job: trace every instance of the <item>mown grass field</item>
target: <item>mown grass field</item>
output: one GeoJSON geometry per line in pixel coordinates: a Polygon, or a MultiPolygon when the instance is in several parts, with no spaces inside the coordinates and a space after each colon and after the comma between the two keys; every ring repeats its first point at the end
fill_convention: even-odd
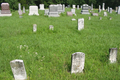
{"type": "MultiPolygon", "coordinates": [[[[17,59],[20,59],[24,61],[25,68],[27,73],[27,80],[120,80],[120,49],[119,51],[120,45],[120,15],[116,14],[113,10],[113,12],[111,15],[109,12],[107,17],[102,16],[104,11],[102,11],[98,16],[84,15],[80,14],[81,9],[80,11],[76,9],[76,12],[77,16],[66,16],[66,12],[69,11],[71,10],[67,8],[65,13],[61,14],[61,16],[59,17],[48,17],[44,16],[44,11],[39,11],[40,16],[28,16],[28,12],[27,10],[25,14],[22,14],[23,18],[19,18],[18,12],[17,11],[13,11],[11,17],[0,17],[0,80],[14,80],[13,74],[10,65],[10,61],[17,59]],[[72,74],[70,73],[71,67],[71,54],[75,53],[76,52],[81,52],[85,53],[85,64],[84,73],[72,74]],[[117,63],[111,64],[109,62],[109,48],[118,48],[117,63]],[[77,19],[79,18],[84,18],[84,29],[80,31],[77,30],[77,19]],[[33,24],[37,24],[37,32],[33,34],[32,28],[33,30],[33,24]],[[54,27],[54,31],[49,30],[49,25],[53,25],[54,27]],[[76,21],[71,21],[72,17],[76,19],[76,21]],[[91,16],[91,20],[87,20],[89,16],[91,16]],[[102,17],[102,20],[99,20],[99,17],[102,17]],[[112,17],[112,20],[109,20],[109,17],[112,17]],[[20,46],[22,46],[21,48],[20,50],[20,46]]],[[[94,9],[93,12],[97,12],[98,14],[98,9],[94,9]]]]}

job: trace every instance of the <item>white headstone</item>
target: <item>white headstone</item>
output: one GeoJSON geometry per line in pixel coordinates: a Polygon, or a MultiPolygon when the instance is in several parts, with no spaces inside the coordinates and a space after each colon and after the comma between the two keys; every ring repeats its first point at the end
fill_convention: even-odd
{"type": "Polygon", "coordinates": [[[115,7],[115,12],[117,12],[118,8],[119,7],[115,7]]]}
{"type": "Polygon", "coordinates": [[[98,12],[101,12],[101,5],[99,5],[99,9],[98,12]]]}
{"type": "Polygon", "coordinates": [[[49,9],[45,9],[45,12],[44,10],[45,14],[43,15],[48,15],[49,11],[49,9]]]}
{"type": "Polygon", "coordinates": [[[91,4],[91,10],[93,10],[93,4],[91,4]]]}
{"type": "Polygon", "coordinates": [[[19,2],[18,7],[18,11],[21,11],[21,4],[19,2]]]}
{"type": "Polygon", "coordinates": [[[39,4],[40,8],[40,10],[44,10],[44,4],[39,4]]]}
{"type": "Polygon", "coordinates": [[[109,57],[110,63],[113,63],[117,61],[116,57],[117,59],[117,48],[112,48],[110,49],[109,50],[110,56],[109,57]]]}
{"type": "Polygon", "coordinates": [[[103,3],[102,8],[102,10],[105,10],[105,3],[103,3]]]}
{"type": "Polygon", "coordinates": [[[79,18],[78,21],[78,30],[84,29],[84,18],[79,18]]]}
{"type": "Polygon", "coordinates": [[[120,14],[120,6],[118,6],[118,8],[117,13],[120,14]]]}
{"type": "Polygon", "coordinates": [[[79,5],[77,5],[77,9],[79,9],[79,5]]]}
{"type": "Polygon", "coordinates": [[[29,6],[29,15],[39,15],[38,12],[38,6],[29,6]]]}
{"type": "Polygon", "coordinates": [[[104,12],[104,16],[107,16],[107,12],[104,12]]]}
{"type": "Polygon", "coordinates": [[[35,24],[33,24],[33,32],[36,32],[37,30],[37,25],[35,24]]]}
{"type": "Polygon", "coordinates": [[[23,60],[21,60],[15,59],[17,60],[10,61],[11,68],[14,76],[15,80],[23,80],[27,79],[27,76],[26,71],[24,65],[23,60]]]}
{"type": "Polygon", "coordinates": [[[52,30],[54,30],[54,26],[53,25],[49,25],[49,29],[52,30]]]}
{"type": "Polygon", "coordinates": [[[25,7],[23,5],[23,13],[25,13],[25,7]]]}
{"type": "Polygon", "coordinates": [[[83,72],[85,60],[85,54],[81,52],[75,52],[77,53],[73,53],[72,56],[72,60],[71,64],[72,62],[71,69],[71,73],[79,73],[83,72]]]}
{"type": "Polygon", "coordinates": [[[73,9],[77,7],[74,5],[72,5],[73,9]]]}
{"type": "Polygon", "coordinates": [[[71,9],[71,11],[74,15],[75,13],[75,9],[71,9]]]}

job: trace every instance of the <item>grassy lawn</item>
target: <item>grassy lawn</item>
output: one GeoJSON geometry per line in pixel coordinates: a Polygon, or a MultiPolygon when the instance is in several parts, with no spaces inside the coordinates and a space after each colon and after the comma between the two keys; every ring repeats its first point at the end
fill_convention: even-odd
{"type": "MultiPolygon", "coordinates": [[[[116,14],[113,10],[113,12],[111,15],[109,12],[107,17],[102,16],[104,11],[102,11],[98,16],[84,15],[80,14],[81,9],[80,11],[76,9],[76,12],[77,16],[66,16],[66,12],[71,10],[70,9],[67,8],[65,13],[61,14],[61,16],[59,17],[50,17],[44,16],[44,11],[39,11],[39,16],[29,16],[27,10],[25,14],[22,14],[23,18],[19,18],[18,12],[16,11],[12,12],[12,16],[10,17],[0,17],[0,71],[0,80],[14,80],[13,74],[10,65],[10,61],[14,60],[15,59],[22,59],[24,62],[25,67],[27,74],[27,80],[120,80],[120,49],[119,51],[120,45],[120,15],[116,14]],[[85,53],[85,64],[84,73],[72,74],[70,73],[71,67],[71,54],[75,53],[76,52],[81,52],[85,53]],[[111,64],[109,62],[109,48],[118,48],[117,63],[111,64]],[[77,19],[79,19],[80,18],[84,18],[84,29],[80,31],[77,30],[77,19]],[[33,34],[32,28],[33,30],[33,24],[37,24],[37,32],[33,34]],[[53,25],[54,27],[54,31],[49,30],[49,25],[53,25]],[[76,19],[76,21],[71,21],[72,17],[76,19]],[[87,20],[89,16],[91,16],[91,20],[87,20]],[[102,17],[102,20],[99,20],[99,17],[102,17]],[[109,17],[112,17],[112,20],[109,20],[109,17]],[[20,46],[22,46],[21,50],[20,46]]],[[[93,10],[93,11],[98,13],[97,9],[93,10]]]]}

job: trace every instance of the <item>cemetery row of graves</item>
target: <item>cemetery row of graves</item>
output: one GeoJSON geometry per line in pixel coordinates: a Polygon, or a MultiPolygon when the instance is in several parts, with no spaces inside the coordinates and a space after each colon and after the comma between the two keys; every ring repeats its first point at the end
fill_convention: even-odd
{"type": "MultiPolygon", "coordinates": [[[[19,7],[17,13],[19,14],[19,18],[15,18],[15,22],[13,21],[9,23],[8,23],[6,19],[11,18],[14,17],[14,16],[10,10],[9,5],[8,3],[2,3],[1,6],[0,16],[2,16],[1,18],[6,21],[6,25],[4,21],[3,24],[7,26],[0,25],[2,30],[6,26],[9,27],[8,25],[12,24],[9,29],[5,28],[6,32],[10,30],[11,32],[7,37],[3,35],[3,31],[1,31],[2,35],[1,38],[3,42],[0,43],[3,45],[7,44],[7,47],[5,46],[1,46],[1,54],[4,53],[4,47],[5,48],[8,48],[8,53],[9,51],[11,52],[6,54],[8,54],[10,59],[5,59],[6,61],[5,63],[2,58],[1,60],[4,64],[0,66],[1,68],[1,72],[2,76],[0,76],[0,80],[10,80],[14,78],[16,80],[38,80],[42,79],[44,80],[48,79],[53,80],[53,79],[57,80],[67,80],[84,79],[82,80],[91,79],[108,79],[106,80],[113,79],[120,79],[118,75],[120,74],[120,68],[119,63],[120,63],[117,58],[120,57],[119,54],[119,48],[118,50],[119,42],[119,33],[118,35],[119,28],[118,28],[120,24],[118,23],[114,24],[114,22],[119,22],[119,20],[116,16],[120,17],[119,16],[120,12],[120,7],[116,8],[117,9],[113,12],[112,8],[107,7],[107,10],[105,10],[105,3],[103,3],[102,8],[102,10],[100,5],[99,4],[99,9],[94,12],[93,5],[93,4],[90,6],[84,3],[81,7],[81,12],[79,12],[80,16],[80,18],[76,11],[79,10],[79,6],[77,6],[77,10],[74,4],[71,9],[69,5],[66,9],[64,4],[51,5],[50,4],[49,9],[44,9],[44,4],[40,4],[40,9],[38,9],[38,6],[30,6],[29,8],[29,12],[25,11],[25,7],[24,6],[22,11],[21,9],[21,5],[19,2],[18,7],[19,7]],[[20,30],[24,29],[24,26],[21,26],[23,28],[16,28],[18,27],[25,24],[25,26],[31,24],[36,21],[37,24],[34,23],[32,26],[32,33],[28,32],[26,33],[20,34],[20,30]],[[45,21],[44,18],[41,22],[37,16],[40,16],[39,11],[40,10],[44,13],[41,13],[44,14],[45,21]],[[48,22],[49,28],[47,31],[45,27],[40,33],[41,23],[44,27],[48,22]],[[102,21],[102,17],[104,17],[103,18],[108,16],[108,14],[114,14],[112,17],[111,15],[107,21],[107,19],[102,21]],[[67,16],[61,18],[61,14],[67,13],[67,16]],[[13,46],[17,44],[21,45],[16,49],[16,48],[13,46]],[[25,14],[29,15],[26,20],[24,15],[25,14]],[[29,46],[20,44],[26,42],[29,46]],[[103,13],[101,18],[100,16],[99,18],[99,13],[103,13]],[[73,26],[76,24],[77,27],[73,29],[73,26]],[[58,27],[54,26],[55,21],[58,27]],[[97,16],[100,20],[95,20],[97,16]],[[33,47],[31,46],[33,48],[29,48],[30,45],[33,45],[33,47]],[[63,28],[61,31],[57,29],[61,28],[63,28]],[[9,63],[10,64],[4,65],[6,62],[9,63]],[[29,19],[29,16],[33,16],[33,17],[29,19]],[[111,36],[112,36],[111,39],[107,38],[111,36]],[[14,56],[12,58],[12,51],[14,56]],[[6,70],[10,68],[11,66],[11,70],[6,70]],[[30,19],[31,22],[27,23],[30,19]],[[14,31],[17,33],[12,34],[14,31]],[[66,28],[65,25],[69,25],[66,28]],[[13,44],[15,40],[16,44],[13,44]],[[35,50],[39,51],[37,52],[33,51],[35,50]],[[64,64],[64,67],[60,65],[64,64]],[[5,16],[10,16],[8,17],[3,17],[5,16]],[[64,20],[62,20],[66,18],[68,19],[64,20]],[[49,22],[50,20],[53,24],[49,22]],[[91,28],[88,27],[89,24],[91,28]],[[115,26],[117,28],[114,30],[115,26]],[[56,39],[56,36],[60,36],[58,37],[56,39]],[[16,50],[19,48],[21,50],[16,50]],[[5,77],[6,73],[8,75],[5,77]],[[114,26],[110,27],[112,26],[111,25],[116,25],[114,26]],[[105,51],[105,54],[102,53],[105,51]],[[15,26],[15,30],[13,29],[15,26]],[[109,27],[111,28],[113,29],[109,29],[109,27]],[[99,37],[102,36],[102,38],[99,37]],[[34,20],[31,19],[33,18],[34,20]],[[71,20],[66,20],[69,19],[71,20]],[[31,41],[28,40],[30,39],[31,41]],[[41,43],[38,42],[40,41],[41,43]],[[103,70],[106,69],[105,71],[103,70]],[[112,23],[113,20],[113,24],[112,23]]],[[[8,56],[3,54],[3,58],[8,56]]],[[[30,27],[26,27],[26,31],[28,29],[30,27]]],[[[7,49],[5,49],[6,51],[7,53],[7,49]]]]}

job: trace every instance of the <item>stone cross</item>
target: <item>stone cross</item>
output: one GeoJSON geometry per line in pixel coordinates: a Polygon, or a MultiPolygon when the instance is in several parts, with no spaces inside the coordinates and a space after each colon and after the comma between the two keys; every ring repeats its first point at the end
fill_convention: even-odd
{"type": "Polygon", "coordinates": [[[91,4],[91,10],[93,10],[93,4],[91,4]]]}
{"type": "Polygon", "coordinates": [[[110,48],[109,50],[110,56],[109,57],[110,63],[114,63],[118,60],[116,59],[117,57],[117,48],[110,48]]]}
{"type": "Polygon", "coordinates": [[[78,30],[84,29],[84,18],[79,18],[78,21],[78,30]]]}
{"type": "Polygon", "coordinates": [[[109,6],[107,10],[109,13],[109,6]]]}
{"type": "Polygon", "coordinates": [[[49,30],[54,30],[54,26],[53,25],[49,25],[49,30]]]}
{"type": "Polygon", "coordinates": [[[37,25],[35,24],[33,24],[33,32],[36,32],[37,30],[37,25]]]}
{"type": "Polygon", "coordinates": [[[105,10],[105,3],[103,3],[102,8],[102,10],[105,10]]]}
{"type": "Polygon", "coordinates": [[[11,68],[14,76],[15,80],[23,80],[27,79],[27,76],[25,68],[23,61],[24,60],[20,60],[16,59],[17,60],[10,61],[11,68]]]}
{"type": "Polygon", "coordinates": [[[72,54],[72,58],[71,62],[72,60],[71,65],[71,74],[74,73],[82,73],[84,68],[85,58],[85,54],[81,52],[77,52],[75,53],[72,54]]]}
{"type": "Polygon", "coordinates": [[[23,13],[25,13],[25,7],[23,5],[23,13]]]}

